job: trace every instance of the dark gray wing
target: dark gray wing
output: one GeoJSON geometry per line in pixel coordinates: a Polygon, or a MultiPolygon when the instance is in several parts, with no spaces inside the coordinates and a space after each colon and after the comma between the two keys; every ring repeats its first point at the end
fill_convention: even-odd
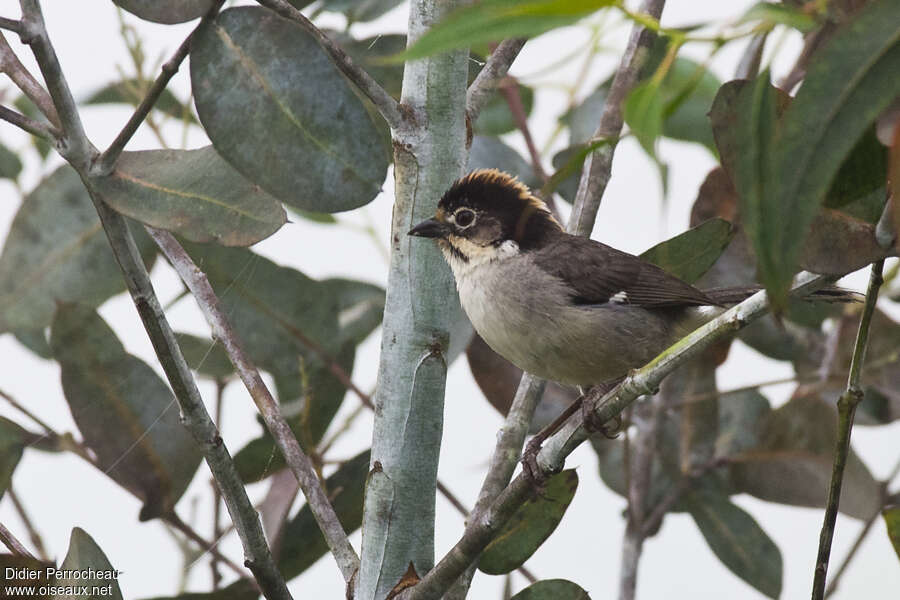
{"type": "Polygon", "coordinates": [[[566,282],[572,290],[572,302],[576,304],[600,304],[611,302],[648,307],[674,307],[718,304],[699,290],[660,268],[637,257],[589,239],[575,236],[563,236],[539,250],[534,251],[533,261],[546,271],[553,274],[566,282]]]}

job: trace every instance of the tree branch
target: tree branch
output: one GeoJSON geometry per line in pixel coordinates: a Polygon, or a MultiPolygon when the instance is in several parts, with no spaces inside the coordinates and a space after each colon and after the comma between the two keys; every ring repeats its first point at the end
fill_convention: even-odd
{"type": "Polygon", "coordinates": [[[34,556],[12,533],[3,523],[0,523],[0,540],[14,555],[27,557],[32,559],[37,560],[34,556]]]}
{"type": "MultiPolygon", "coordinates": [[[[656,392],[662,380],[675,369],[698,355],[716,341],[735,332],[765,314],[769,308],[765,291],[760,291],[699,328],[673,345],[645,366],[632,372],[623,382],[601,397],[589,393],[585,400],[596,423],[605,423],[616,417],[639,396],[656,392]]],[[[534,483],[521,473],[500,494],[480,518],[469,523],[463,536],[436,566],[402,597],[406,600],[423,600],[437,598],[464,572],[522,504],[534,494],[534,483]]],[[[588,438],[582,415],[576,415],[544,443],[536,461],[540,473],[548,477],[562,469],[566,457],[588,438]]],[[[830,279],[803,272],[792,291],[799,296],[809,294],[827,284],[830,279]]]]}
{"type": "Polygon", "coordinates": [[[51,560],[47,552],[42,538],[32,522],[24,506],[10,484],[7,490],[7,494],[12,502],[14,507],[19,515],[20,519],[28,532],[30,540],[37,552],[39,558],[44,561],[50,562],[51,560]]]}
{"type": "Polygon", "coordinates": [[[170,60],[162,65],[161,71],[126,124],[111,144],[98,158],[93,174],[100,176],[107,175],[114,170],[115,164],[125,147],[152,109],[159,97],[163,92],[171,79],[179,69],[180,65],[186,57],[190,50],[191,41],[198,30],[204,26],[216,16],[224,3],[224,0],[216,0],[194,29],[184,40],[170,60]]]}
{"type": "Polygon", "coordinates": [[[253,399],[278,447],[299,484],[346,582],[349,582],[359,567],[359,560],[327,496],[322,488],[311,460],[302,450],[255,366],[246,355],[236,333],[219,308],[219,301],[207,278],[173,236],[164,231],[146,225],[146,229],[193,295],[211,328],[214,338],[221,342],[242,381],[253,399]]]}
{"type": "Polygon", "coordinates": [[[0,119],[8,122],[31,134],[46,140],[52,144],[57,142],[58,131],[54,130],[51,125],[39,122],[6,107],[0,105],[0,119]]]}
{"type": "Polygon", "coordinates": [[[466,99],[466,112],[469,123],[473,124],[484,106],[496,90],[526,42],[526,38],[516,38],[503,41],[494,49],[483,68],[467,90],[466,99]]]}
{"type": "Polygon", "coordinates": [[[862,368],[865,358],[870,325],[881,284],[884,259],[873,263],[864,306],[853,351],[846,390],[838,400],[838,434],[833,463],[833,467],[826,508],[821,531],[812,592],[812,600],[820,600],[824,598],[827,572],[839,503],[844,471],[850,448],[850,440],[855,411],[864,394],[859,384],[862,368]]]}
{"type": "Polygon", "coordinates": [[[0,72],[6,73],[17,87],[31,100],[50,122],[54,124],[57,128],[60,127],[60,120],[49,94],[21,63],[1,32],[0,33],[0,72]]]}
{"type": "Polygon", "coordinates": [[[287,19],[297,23],[316,38],[321,47],[329,54],[335,64],[360,90],[375,106],[393,130],[398,129],[405,124],[406,118],[400,104],[373,78],[366,71],[355,64],[342,48],[331,40],[297,9],[284,0],[256,0],[262,5],[287,19]]]}
{"type": "Polygon", "coordinates": [[[0,17],[0,29],[3,29],[11,31],[15,33],[20,34],[22,30],[21,22],[17,20],[4,17],[0,17]]]}
{"type": "MultiPolygon", "coordinates": [[[[613,155],[623,124],[622,103],[638,82],[638,78],[647,59],[649,47],[657,34],[636,23],[608,93],[599,125],[588,144],[603,141],[609,142],[587,156],[568,225],[568,231],[573,234],[591,235],[603,194],[610,178],[613,155]]],[[[638,12],[659,20],[666,0],[644,0],[638,12]]]]}

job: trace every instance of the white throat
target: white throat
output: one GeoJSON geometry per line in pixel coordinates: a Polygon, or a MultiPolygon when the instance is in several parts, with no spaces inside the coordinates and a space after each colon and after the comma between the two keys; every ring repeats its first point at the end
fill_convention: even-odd
{"type": "Polygon", "coordinates": [[[494,262],[508,259],[519,254],[520,250],[518,244],[512,240],[506,240],[498,246],[481,246],[463,238],[454,237],[453,245],[465,258],[452,251],[448,242],[441,243],[441,249],[446,260],[450,266],[457,283],[479,268],[494,262]]]}

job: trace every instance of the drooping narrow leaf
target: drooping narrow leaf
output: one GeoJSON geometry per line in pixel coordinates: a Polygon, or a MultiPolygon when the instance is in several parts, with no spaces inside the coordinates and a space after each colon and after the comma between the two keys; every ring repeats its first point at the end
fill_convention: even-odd
{"type": "Polygon", "coordinates": [[[510,600],[590,600],[590,597],[586,591],[575,583],[562,579],[550,579],[536,582],[513,596],[510,600]]]}
{"type": "Polygon", "coordinates": [[[660,83],[652,79],[637,85],[629,94],[623,106],[623,118],[646,152],[651,156],[655,156],[655,142],[662,133],[664,105],[660,89],[660,83]]]}
{"type": "Polygon", "coordinates": [[[375,120],[347,81],[313,37],[301,27],[261,7],[237,7],[223,12],[193,39],[191,54],[191,80],[199,116],[218,153],[249,179],[284,202],[301,209],[318,212],[336,212],[356,208],[369,202],[380,192],[391,156],[383,122],[375,120]]]}
{"type": "Polygon", "coordinates": [[[482,553],[478,568],[483,572],[496,575],[510,572],[523,564],[553,532],[559,524],[573,498],[578,485],[578,476],[574,469],[569,469],[555,475],[549,479],[541,494],[531,499],[520,507],[482,553]]]}
{"type": "Polygon", "coordinates": [[[458,48],[474,46],[499,40],[518,37],[533,37],[555,28],[572,24],[595,11],[613,4],[612,0],[487,0],[459,8],[425,34],[410,48],[396,59],[411,60],[458,48]]]}
{"type": "Polygon", "coordinates": [[[99,464],[107,475],[143,500],[140,518],[145,520],[157,517],[172,509],[189,484],[201,460],[200,450],[179,419],[179,408],[169,388],[151,368],[139,359],[127,353],[111,329],[91,308],[66,303],[58,308],[51,330],[51,348],[60,364],[63,390],[74,420],[82,434],[85,444],[96,454],[99,464]]]}
{"type": "Polygon", "coordinates": [[[114,0],[115,3],[125,10],[145,20],[157,23],[168,24],[181,23],[195,19],[206,13],[212,6],[214,0],[114,0]]]}
{"type": "Polygon", "coordinates": [[[106,202],[119,212],[149,225],[168,230],[191,241],[200,242],[214,241],[228,246],[248,246],[270,236],[286,222],[286,215],[279,201],[242,176],[220,157],[212,145],[197,150],[153,150],[123,153],[112,175],[96,179],[96,184],[106,202]]]}
{"type": "Polygon", "coordinates": [[[699,493],[693,491],[688,493],[685,499],[689,507],[690,513],[713,552],[732,572],[769,598],[777,599],[781,593],[783,568],[781,553],[773,541],[748,513],[730,501],[725,493],[709,492],[699,493]]]}
{"type": "MultiPolygon", "coordinates": [[[[128,78],[107,85],[90,94],[82,103],[86,105],[113,104],[127,104],[136,105],[142,101],[146,91],[136,78],[128,78]]],[[[178,120],[186,119],[190,123],[197,123],[192,111],[188,106],[181,103],[169,89],[164,89],[152,108],[178,120]]],[[[146,82],[143,87],[148,89],[152,82],[146,82]]]]}
{"type": "Polygon", "coordinates": [[[696,281],[713,265],[728,245],[735,233],[729,221],[719,218],[712,218],[690,229],[643,252],[640,256],[646,260],[689,283],[696,281]]]}
{"type": "MultiPolygon", "coordinates": [[[[50,324],[57,302],[78,302],[97,307],[110,297],[124,290],[125,285],[91,201],[78,175],[69,166],[63,166],[41,182],[25,199],[14,219],[0,257],[0,331],[42,329],[50,324]]],[[[149,266],[155,254],[152,240],[139,227],[131,227],[145,263],[149,266]]]]}
{"type": "Polygon", "coordinates": [[[72,530],[67,555],[58,569],[68,576],[55,578],[53,585],[59,589],[59,593],[53,598],[61,600],[75,598],[90,600],[122,600],[122,594],[118,584],[118,576],[121,572],[113,568],[106,556],[90,535],[80,528],[76,527],[72,530]],[[89,576],[92,572],[95,576],[89,576]]]}
{"type": "Polygon", "coordinates": [[[885,522],[889,539],[899,559],[900,559],[900,507],[891,507],[883,510],[882,515],[885,522]]]}
{"type": "Polygon", "coordinates": [[[14,471],[20,460],[26,444],[27,432],[16,423],[0,416],[0,499],[3,496],[10,483],[14,471]]]}

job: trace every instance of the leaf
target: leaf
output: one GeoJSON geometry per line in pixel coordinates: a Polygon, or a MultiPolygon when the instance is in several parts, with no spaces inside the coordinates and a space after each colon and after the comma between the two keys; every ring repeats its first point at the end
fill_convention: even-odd
{"type": "MultiPolygon", "coordinates": [[[[370,458],[370,451],[366,450],[340,466],[337,471],[325,480],[325,488],[340,522],[345,532],[351,533],[361,526],[362,519],[363,499],[370,458]]],[[[304,571],[329,550],[308,505],[304,505],[296,515],[285,527],[283,535],[283,543],[278,565],[286,579],[291,579],[304,571]]]]}
{"type": "Polygon", "coordinates": [[[513,596],[511,600],[590,600],[590,597],[586,591],[575,583],[562,579],[549,579],[536,582],[513,596]]]}
{"type": "Polygon", "coordinates": [[[840,167],[828,191],[823,205],[828,208],[839,209],[855,217],[874,223],[880,218],[886,196],[885,187],[885,174],[887,170],[887,149],[878,141],[874,127],[870,127],[853,148],[840,167]],[[871,198],[869,205],[859,205],[859,201],[871,198]]]}
{"type": "Polygon", "coordinates": [[[715,152],[715,145],[711,127],[708,118],[708,114],[721,83],[718,78],[702,65],[692,60],[678,56],[662,81],[660,90],[665,106],[663,113],[662,135],[673,139],[699,143],[715,152]]]}
{"type": "Polygon", "coordinates": [[[26,446],[26,439],[31,437],[21,426],[3,417],[0,417],[0,499],[9,487],[13,473],[19,462],[26,446]]]}
{"type": "Polygon", "coordinates": [[[808,33],[820,25],[816,19],[799,8],[795,8],[786,4],[782,4],[767,2],[759,2],[746,11],[739,21],[739,23],[762,21],[762,27],[769,28],[775,25],[782,25],[796,29],[802,33],[808,33]]]}
{"type": "Polygon", "coordinates": [[[76,575],[96,573],[96,577],[57,577],[52,585],[68,590],[54,597],[64,600],[75,598],[89,600],[122,600],[122,594],[117,581],[120,571],[114,569],[103,552],[90,535],[80,528],[76,527],[72,530],[67,555],[58,570],[76,575]],[[67,591],[81,589],[84,585],[90,591],[89,595],[82,593],[67,591]]]}
{"type": "Polygon", "coordinates": [[[629,94],[623,106],[623,118],[646,152],[651,156],[656,156],[655,145],[657,138],[662,134],[664,105],[660,89],[660,83],[652,79],[635,86],[629,94]]]}
{"type": "Polygon", "coordinates": [[[724,394],[720,396],[718,416],[719,419],[715,453],[716,457],[728,457],[759,446],[764,430],[766,419],[772,411],[768,399],[757,390],[743,390],[739,392],[724,394]]]}
{"type": "Polygon", "coordinates": [[[404,53],[395,57],[397,61],[416,59],[446,51],[517,37],[534,37],[552,29],[572,24],[597,10],[615,4],[610,0],[486,0],[477,4],[467,5],[457,9],[425,33],[404,53]]]}
{"type": "Polygon", "coordinates": [[[304,211],[337,212],[356,208],[369,202],[380,192],[391,157],[382,121],[376,121],[316,40],[300,26],[260,7],[239,7],[226,10],[194,36],[191,53],[191,82],[200,119],[218,153],[248,178],[279,199],[304,211]]]}
{"type": "Polygon", "coordinates": [[[278,450],[271,436],[266,432],[261,436],[249,442],[234,455],[235,467],[243,482],[248,483],[255,483],[278,471],[286,466],[283,456],[278,450]]]}
{"type": "Polygon", "coordinates": [[[578,485],[578,476],[573,468],[554,475],[548,480],[542,494],[530,499],[518,509],[485,549],[479,561],[478,568],[483,572],[494,575],[507,573],[521,566],[536,551],[558,526],[574,496],[578,485]]]}
{"type": "Polygon", "coordinates": [[[385,304],[385,291],[378,286],[360,281],[338,278],[332,278],[321,281],[322,286],[337,299],[338,311],[338,326],[340,330],[338,337],[341,344],[349,343],[358,344],[365,340],[381,323],[385,304]]]}
{"type": "Polygon", "coordinates": [[[4,145],[0,143],[0,179],[8,179],[16,181],[22,169],[22,164],[17,154],[12,151],[4,145]]]}
{"type": "Polygon", "coordinates": [[[601,114],[605,106],[607,96],[612,82],[612,77],[603,82],[577,106],[571,109],[560,117],[560,121],[569,127],[569,146],[586,143],[590,140],[597,128],[601,114]]]}
{"type": "MultiPolygon", "coordinates": [[[[97,90],[88,96],[81,104],[87,105],[110,104],[126,104],[137,106],[143,99],[150,86],[150,82],[141,83],[137,78],[129,78],[111,83],[97,90]]],[[[164,89],[154,104],[153,109],[179,120],[185,120],[193,125],[198,123],[189,106],[180,102],[169,89],[164,89]]]]}
{"type": "Polygon", "coordinates": [[[127,353],[111,329],[91,308],[64,303],[57,311],[51,330],[51,348],[60,364],[63,390],[74,420],[82,434],[85,444],[96,454],[100,467],[115,481],[142,499],[141,520],[155,518],[172,509],[189,484],[201,460],[200,449],[180,421],[178,405],[168,387],[152,369],[139,359],[127,353]]]}
{"type": "Polygon", "coordinates": [[[13,334],[20,343],[41,358],[49,359],[53,357],[50,349],[45,330],[41,329],[22,329],[13,331],[13,334]]]}
{"type": "Polygon", "coordinates": [[[55,563],[41,561],[32,557],[7,554],[0,554],[0,570],[4,575],[3,584],[7,593],[11,587],[17,587],[19,591],[19,596],[34,598],[41,600],[48,600],[47,586],[50,582],[46,574],[48,568],[55,569],[55,563]]]}
{"type": "MultiPolygon", "coordinates": [[[[44,124],[49,122],[33,102],[24,94],[19,96],[14,100],[13,104],[17,110],[23,114],[44,124]]],[[[51,150],[51,145],[46,139],[35,136],[30,136],[32,144],[42,160],[46,159],[51,150]]]]}
{"type": "MultiPolygon", "coordinates": [[[[486,136],[499,135],[513,131],[518,128],[507,101],[500,92],[494,94],[481,111],[473,127],[476,134],[486,136]]],[[[518,83],[518,90],[526,118],[530,114],[533,107],[534,93],[530,87],[518,83]]]]}
{"type": "Polygon", "coordinates": [[[223,381],[231,378],[234,374],[234,367],[222,345],[210,339],[196,336],[185,333],[175,333],[176,339],[190,368],[198,373],[211,379],[223,381]]]}
{"type": "Polygon", "coordinates": [[[253,582],[247,579],[240,579],[225,587],[216,591],[201,593],[183,593],[176,596],[166,597],[155,597],[147,600],[255,600],[259,597],[259,593],[253,582]]]}
{"type": "MultiPolygon", "coordinates": [[[[113,256],[92,203],[78,175],[69,166],[62,166],[40,183],[25,199],[14,218],[0,258],[0,331],[42,329],[50,324],[57,302],[76,302],[97,306],[126,288],[119,268],[113,256]]],[[[149,267],[155,255],[153,242],[142,230],[131,227],[145,264],[149,267]]]]}
{"type": "Polygon", "coordinates": [[[113,0],[118,6],[142,19],[156,23],[171,24],[181,23],[195,19],[204,15],[212,6],[214,0],[113,0]]]}
{"type": "Polygon", "coordinates": [[[214,241],[227,246],[248,246],[267,237],[279,229],[287,219],[280,202],[243,177],[222,160],[211,145],[197,150],[153,150],[123,153],[114,172],[109,177],[97,178],[95,182],[105,201],[119,212],[154,227],[168,230],[191,241],[200,242],[214,241]]]}
{"type": "Polygon", "coordinates": [[[855,218],[835,210],[823,209],[820,213],[813,218],[807,238],[803,246],[799,260],[800,267],[816,273],[839,276],[860,269],[888,255],[890,251],[880,246],[875,236],[875,225],[855,218]]]}
{"type": "Polygon", "coordinates": [[[685,494],[690,513],[711,549],[727,568],[743,580],[768,597],[777,599],[781,593],[783,568],[781,553],[773,541],[748,513],[730,501],[725,493],[691,491],[685,494]]]}
{"type": "Polygon", "coordinates": [[[468,161],[466,171],[469,172],[477,169],[494,168],[515,176],[524,184],[533,189],[540,187],[541,182],[535,174],[532,166],[514,150],[497,137],[492,136],[476,135],[473,139],[469,152],[468,161]]]}
{"type": "Polygon", "coordinates": [[[401,94],[403,74],[403,64],[386,62],[384,59],[401,52],[406,48],[406,34],[385,34],[362,39],[356,39],[343,32],[328,32],[329,37],[339,44],[355,63],[364,68],[394,99],[399,99],[401,94]]]}
{"type": "MultiPolygon", "coordinates": [[[[729,460],[732,482],[739,492],[749,493],[764,500],[799,506],[824,507],[832,468],[832,457],[837,437],[837,415],[834,407],[815,396],[794,397],[766,418],[760,445],[734,455],[729,460]]],[[[860,458],[851,450],[847,463],[840,504],[841,512],[859,519],[868,518],[879,509],[880,487],[860,458]]]]}
{"type": "Polygon", "coordinates": [[[372,21],[385,14],[403,2],[403,0],[324,0],[322,4],[322,9],[327,11],[340,12],[346,15],[349,23],[372,21]]]}
{"type": "Polygon", "coordinates": [[[884,508],[881,514],[885,522],[889,539],[900,560],[900,507],[895,507],[884,508]]]}
{"type": "Polygon", "coordinates": [[[730,223],[720,218],[712,218],[686,231],[647,250],[640,255],[641,258],[658,266],[688,283],[692,283],[701,277],[716,261],[731,241],[734,231],[730,223]]]}

